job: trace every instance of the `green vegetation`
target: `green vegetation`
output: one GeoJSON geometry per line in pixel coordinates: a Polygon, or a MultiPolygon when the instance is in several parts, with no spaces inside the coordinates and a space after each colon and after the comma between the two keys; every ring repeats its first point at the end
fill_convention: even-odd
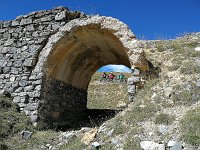
{"type": "Polygon", "coordinates": [[[200,88],[194,83],[185,83],[185,84],[181,86],[179,85],[175,86],[172,90],[177,92],[172,95],[172,99],[174,103],[174,104],[179,105],[191,105],[195,103],[199,100],[200,94],[200,88]],[[186,89],[186,87],[190,87],[190,89],[186,89]]]}
{"type": "Polygon", "coordinates": [[[86,145],[84,143],[83,144],[79,138],[74,138],[76,139],[71,140],[69,143],[65,144],[60,147],[60,150],[81,150],[86,148],[86,145]]]}
{"type": "Polygon", "coordinates": [[[135,124],[138,122],[142,122],[147,120],[153,116],[154,116],[155,113],[160,110],[160,109],[159,105],[151,103],[147,103],[144,105],[136,105],[131,109],[133,110],[129,112],[126,117],[126,123],[130,125],[135,124]]]}
{"type": "Polygon", "coordinates": [[[157,115],[156,116],[154,120],[154,123],[157,124],[163,124],[168,125],[172,123],[174,119],[174,116],[171,116],[167,114],[161,113],[157,115]]]}
{"type": "Polygon", "coordinates": [[[129,135],[125,142],[124,146],[124,150],[137,150],[141,149],[140,144],[139,145],[140,141],[138,138],[134,138],[134,135],[133,137],[134,134],[129,134],[129,135]]]}
{"type": "Polygon", "coordinates": [[[199,146],[200,144],[200,107],[197,108],[192,110],[186,113],[182,120],[181,121],[181,127],[182,139],[187,142],[195,146],[199,146]]]}
{"type": "Polygon", "coordinates": [[[180,70],[181,73],[185,74],[189,74],[200,73],[200,66],[196,65],[197,64],[190,62],[186,62],[188,63],[184,63],[180,70]]]}
{"type": "Polygon", "coordinates": [[[0,148],[4,149],[7,147],[8,147],[4,142],[6,138],[9,138],[14,135],[22,131],[23,130],[28,130],[32,131],[34,130],[32,126],[30,124],[29,120],[24,113],[19,113],[19,112],[16,105],[12,103],[12,101],[11,99],[6,97],[0,96],[0,133],[0,141],[3,141],[1,142],[0,143],[0,148]]]}
{"type": "Polygon", "coordinates": [[[6,139],[5,142],[7,146],[11,149],[29,149],[31,146],[31,149],[41,149],[42,144],[44,147],[47,144],[55,145],[57,141],[56,137],[58,136],[58,133],[52,130],[48,130],[50,131],[35,131],[32,136],[31,138],[27,139],[23,139],[17,134],[11,137],[6,139]]]}

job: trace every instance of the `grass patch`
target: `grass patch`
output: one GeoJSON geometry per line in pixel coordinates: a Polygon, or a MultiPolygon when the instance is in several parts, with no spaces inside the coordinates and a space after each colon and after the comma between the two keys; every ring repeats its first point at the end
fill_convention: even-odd
{"type": "Polygon", "coordinates": [[[35,129],[31,124],[28,117],[23,113],[19,113],[17,105],[12,102],[12,99],[2,96],[0,96],[0,138],[0,149],[7,149],[5,148],[12,149],[18,149],[19,146],[19,149],[25,149],[24,145],[18,141],[22,140],[19,134],[22,130],[28,130],[33,132],[35,129]]]}
{"type": "MultiPolygon", "coordinates": [[[[101,74],[100,72],[96,72],[93,76],[89,85],[88,90],[88,95],[87,108],[92,109],[117,109],[117,105],[119,102],[120,101],[128,102],[128,97],[127,84],[125,83],[111,83],[105,82],[99,83],[99,81],[101,74]]],[[[124,73],[125,77],[128,78],[131,74],[129,73],[124,73]]],[[[116,75],[119,73],[113,73],[116,75]]]]}
{"type": "Polygon", "coordinates": [[[131,135],[129,135],[125,142],[124,146],[124,150],[140,150],[141,149],[140,144],[140,140],[139,139],[134,137],[132,133],[131,135]]]}
{"type": "Polygon", "coordinates": [[[162,113],[157,115],[156,116],[154,120],[154,123],[157,124],[163,124],[168,125],[172,123],[174,119],[174,116],[171,116],[167,114],[162,113]]]}
{"type": "Polygon", "coordinates": [[[183,118],[180,123],[181,123],[182,139],[188,143],[189,143],[195,146],[199,146],[200,144],[200,107],[199,107],[195,109],[187,112],[183,118]]]}
{"type": "Polygon", "coordinates": [[[55,131],[50,130],[46,131],[40,131],[34,132],[31,138],[26,140],[21,138],[20,135],[17,134],[12,137],[9,138],[5,140],[6,145],[10,148],[8,149],[29,149],[31,147],[33,149],[41,149],[41,146],[45,146],[46,144],[57,145],[55,142],[57,142],[58,138],[57,140],[58,133],[55,131]]]}
{"type": "Polygon", "coordinates": [[[120,116],[116,116],[113,120],[111,124],[108,126],[112,129],[114,129],[113,133],[114,137],[115,135],[124,134],[128,132],[129,128],[129,127],[124,125],[124,118],[120,116]]]}
{"type": "Polygon", "coordinates": [[[168,71],[175,71],[179,69],[181,64],[173,64],[172,66],[168,66],[168,71]]]}
{"type": "Polygon", "coordinates": [[[177,92],[172,95],[172,101],[175,103],[173,104],[180,105],[191,105],[199,101],[200,95],[200,87],[197,86],[196,83],[191,82],[187,82],[182,85],[177,85],[173,87],[173,91],[175,91],[177,92]]]}
{"type": "Polygon", "coordinates": [[[16,134],[17,134],[23,130],[35,131],[33,130],[35,130],[31,124],[28,117],[23,113],[20,113],[18,110],[17,105],[13,103],[11,99],[3,96],[0,96],[0,131],[0,135],[1,147],[9,147],[6,142],[4,143],[5,140],[16,134]]]}
{"type": "Polygon", "coordinates": [[[188,63],[184,63],[180,70],[181,73],[184,74],[189,74],[200,73],[200,66],[196,65],[195,63],[189,62],[188,63]]]}
{"type": "Polygon", "coordinates": [[[160,110],[160,106],[156,104],[150,103],[146,103],[145,105],[141,106],[142,105],[137,105],[132,108],[132,111],[128,112],[127,116],[126,117],[126,122],[128,125],[132,125],[138,123],[136,122],[141,122],[145,121],[154,116],[155,113],[160,110]]]}
{"type": "Polygon", "coordinates": [[[75,138],[75,139],[66,144],[61,146],[60,149],[61,150],[79,150],[86,149],[86,145],[84,143],[83,144],[79,138],[75,138]]]}

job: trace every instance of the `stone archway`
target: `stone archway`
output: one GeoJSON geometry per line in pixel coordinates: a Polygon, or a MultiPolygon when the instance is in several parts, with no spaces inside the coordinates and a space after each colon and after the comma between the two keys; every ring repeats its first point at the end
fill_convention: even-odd
{"type": "Polygon", "coordinates": [[[138,46],[138,42],[135,36],[125,24],[116,19],[109,17],[103,17],[95,16],[87,18],[74,20],[68,23],[55,34],[51,37],[39,56],[39,60],[33,72],[35,73],[42,72],[43,76],[40,107],[39,112],[40,122],[42,122],[44,126],[48,127],[65,126],[71,127],[76,126],[85,116],[87,101],[87,88],[91,78],[95,71],[101,67],[108,64],[122,64],[132,68],[137,67],[144,71],[148,69],[148,65],[142,49],[138,46]]]}

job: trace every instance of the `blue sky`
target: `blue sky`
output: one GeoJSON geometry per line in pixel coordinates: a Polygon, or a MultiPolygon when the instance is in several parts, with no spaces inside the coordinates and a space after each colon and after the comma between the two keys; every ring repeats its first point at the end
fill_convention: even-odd
{"type": "Polygon", "coordinates": [[[80,10],[85,12],[88,14],[98,14],[102,15],[115,17],[124,22],[129,26],[138,38],[143,39],[159,39],[157,38],[166,39],[173,38],[186,32],[195,32],[200,31],[200,0],[0,0],[0,20],[13,20],[16,16],[26,14],[30,12],[38,10],[51,9],[57,6],[66,6],[73,10],[80,10]]]}
{"type": "Polygon", "coordinates": [[[100,72],[128,72],[129,73],[133,71],[129,68],[123,65],[107,65],[102,67],[97,71],[100,72]]]}
{"type": "MultiPolygon", "coordinates": [[[[106,16],[111,16],[116,18],[126,23],[131,29],[136,36],[140,39],[170,39],[182,35],[186,32],[196,32],[200,31],[200,0],[0,0],[0,20],[11,20],[15,19],[19,15],[24,15],[28,13],[33,11],[51,9],[58,6],[65,6],[73,10],[79,10],[91,15],[92,14],[98,14],[106,16]]],[[[122,66],[106,66],[99,71],[127,71],[127,68],[122,66]]]]}

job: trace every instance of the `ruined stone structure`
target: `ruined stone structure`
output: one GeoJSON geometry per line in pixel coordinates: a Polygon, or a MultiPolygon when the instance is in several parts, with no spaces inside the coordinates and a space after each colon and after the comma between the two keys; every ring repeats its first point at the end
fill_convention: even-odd
{"type": "Polygon", "coordinates": [[[83,118],[86,109],[87,97],[87,88],[93,74],[101,67],[108,64],[123,64],[133,69],[136,67],[143,71],[148,70],[148,64],[143,51],[138,41],[127,25],[114,18],[101,16],[87,16],[78,12],[72,12],[63,7],[59,7],[52,10],[45,11],[33,12],[27,15],[18,17],[12,21],[6,21],[0,22],[0,91],[5,95],[10,95],[15,103],[17,103],[21,111],[24,111],[27,115],[31,117],[31,121],[35,122],[39,119],[43,124],[43,126],[53,127],[58,125],[63,126],[71,126],[77,123],[78,118],[83,118]]]}

